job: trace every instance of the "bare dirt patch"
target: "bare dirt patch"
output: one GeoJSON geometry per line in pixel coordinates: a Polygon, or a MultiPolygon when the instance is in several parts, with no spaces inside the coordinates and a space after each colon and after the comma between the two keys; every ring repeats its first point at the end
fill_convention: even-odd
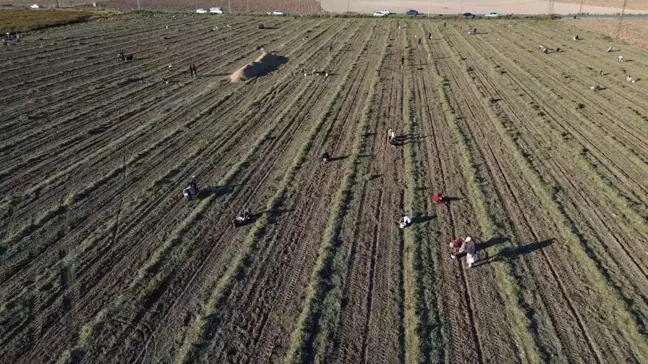
{"type": "Polygon", "coordinates": [[[75,23],[86,21],[94,15],[98,15],[98,13],[79,11],[38,10],[14,10],[0,9],[0,33],[11,32],[22,32],[75,23]]]}
{"type": "Polygon", "coordinates": [[[567,20],[568,23],[578,28],[595,33],[600,34],[615,40],[619,40],[644,47],[648,49],[648,20],[644,19],[624,19],[621,25],[621,32],[619,32],[619,19],[602,19],[585,18],[576,20],[567,20]]]}

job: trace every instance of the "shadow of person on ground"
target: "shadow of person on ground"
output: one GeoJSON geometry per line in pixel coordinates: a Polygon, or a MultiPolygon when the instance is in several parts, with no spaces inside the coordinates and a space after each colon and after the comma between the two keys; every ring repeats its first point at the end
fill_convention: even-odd
{"type": "Polygon", "coordinates": [[[476,251],[486,250],[487,249],[496,245],[504,243],[510,241],[509,237],[503,236],[495,236],[485,242],[477,244],[476,245],[476,251]]]}
{"type": "Polygon", "coordinates": [[[232,192],[234,188],[243,185],[241,184],[232,184],[234,185],[215,186],[199,187],[199,191],[196,197],[198,199],[202,199],[214,195],[217,197],[220,197],[224,195],[232,192]]]}
{"type": "Polygon", "coordinates": [[[422,143],[420,142],[429,136],[423,136],[416,134],[403,134],[401,135],[397,135],[392,142],[392,145],[397,146],[402,146],[408,144],[417,144],[422,143]]]}
{"type": "Polygon", "coordinates": [[[264,215],[268,214],[271,217],[275,218],[287,213],[294,211],[293,209],[281,210],[283,209],[278,209],[276,210],[267,210],[255,213],[252,214],[253,219],[256,220],[264,215]]]}
{"type": "MultiPolygon", "coordinates": [[[[553,244],[555,239],[551,238],[545,240],[513,248],[511,247],[507,247],[503,249],[496,255],[490,258],[479,261],[472,267],[488,264],[493,262],[506,260],[509,261],[523,256],[543,249],[553,244]]],[[[478,248],[481,250],[485,248],[478,248]]]]}
{"type": "Polygon", "coordinates": [[[436,218],[436,216],[423,215],[422,213],[417,213],[412,219],[412,225],[417,224],[421,224],[432,220],[436,218]]]}
{"type": "Polygon", "coordinates": [[[327,160],[330,162],[338,161],[346,159],[351,155],[345,155],[343,156],[331,157],[327,160]]]}

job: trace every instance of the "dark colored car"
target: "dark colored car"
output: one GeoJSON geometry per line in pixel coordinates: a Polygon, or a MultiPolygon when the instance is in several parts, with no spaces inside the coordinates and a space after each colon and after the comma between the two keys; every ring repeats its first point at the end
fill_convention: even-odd
{"type": "Polygon", "coordinates": [[[466,18],[473,18],[474,20],[475,15],[471,14],[473,13],[465,12],[467,13],[463,13],[463,17],[466,18]]]}
{"type": "Polygon", "coordinates": [[[405,14],[409,16],[416,16],[420,13],[418,11],[411,9],[409,10],[408,10],[405,14]]]}

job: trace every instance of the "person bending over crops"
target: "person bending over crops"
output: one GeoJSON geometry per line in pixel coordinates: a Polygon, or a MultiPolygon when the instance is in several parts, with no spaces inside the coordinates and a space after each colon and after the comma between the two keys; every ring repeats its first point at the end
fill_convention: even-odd
{"type": "Polygon", "coordinates": [[[460,256],[464,254],[466,255],[466,261],[469,269],[470,269],[476,260],[476,249],[474,241],[471,237],[459,237],[451,242],[449,245],[451,249],[451,256],[453,260],[460,256]]]}
{"type": "Polygon", "coordinates": [[[398,223],[400,228],[403,229],[408,226],[411,225],[411,219],[409,216],[403,215],[399,221],[398,223]]]}

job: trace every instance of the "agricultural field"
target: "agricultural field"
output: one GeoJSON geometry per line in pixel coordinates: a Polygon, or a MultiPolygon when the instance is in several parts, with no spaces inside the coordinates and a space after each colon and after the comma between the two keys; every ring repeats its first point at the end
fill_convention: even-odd
{"type": "Polygon", "coordinates": [[[605,53],[609,39],[584,31],[580,42],[571,40],[575,28],[561,21],[422,21],[386,19],[211,17],[156,16],[116,17],[28,33],[0,50],[2,100],[0,119],[0,363],[192,363],[431,363],[648,363],[648,266],[648,205],[648,49],[616,43],[617,52],[605,53]],[[285,59],[262,76],[231,84],[229,74],[258,57],[261,47],[285,59]],[[459,235],[477,240],[477,263],[469,269],[464,258],[451,259],[448,243],[459,235]],[[232,227],[232,219],[248,205],[255,218],[248,226],[232,227]],[[194,201],[185,201],[181,191],[194,175],[201,190],[194,201]],[[412,226],[401,230],[396,223],[402,213],[415,217],[412,226]],[[452,199],[448,205],[433,204],[431,195],[441,192],[452,199]],[[402,136],[395,147],[386,142],[390,127],[402,136]],[[319,159],[326,150],[333,158],[326,164],[319,159]],[[552,49],[547,55],[538,51],[539,43],[552,49]],[[117,61],[120,50],[134,60],[117,61]],[[188,74],[190,64],[196,65],[197,78],[188,74]],[[328,72],[328,76],[310,74],[312,70],[328,72]],[[628,72],[636,83],[625,83],[628,72]],[[465,32],[475,25],[477,35],[465,32]]]}
{"type": "Polygon", "coordinates": [[[610,40],[614,40],[626,42],[648,48],[648,19],[631,19],[625,18],[621,24],[621,30],[619,33],[619,19],[606,18],[606,19],[588,18],[573,20],[568,21],[577,29],[579,28],[588,31],[600,34],[610,40]]]}
{"type": "MultiPolygon", "coordinates": [[[[271,1],[263,0],[184,0],[180,1],[172,0],[105,0],[101,1],[85,0],[58,0],[58,5],[62,8],[77,7],[86,7],[96,3],[98,7],[102,8],[127,10],[138,9],[138,3],[141,9],[158,10],[193,11],[200,8],[220,7],[227,11],[239,12],[246,11],[266,11],[279,10],[295,14],[308,14],[321,13],[321,6],[319,0],[275,0],[271,1]]],[[[34,4],[34,0],[0,0],[0,6],[26,7],[34,4]]],[[[57,0],[43,0],[35,3],[45,7],[56,7],[57,0]]]]}

